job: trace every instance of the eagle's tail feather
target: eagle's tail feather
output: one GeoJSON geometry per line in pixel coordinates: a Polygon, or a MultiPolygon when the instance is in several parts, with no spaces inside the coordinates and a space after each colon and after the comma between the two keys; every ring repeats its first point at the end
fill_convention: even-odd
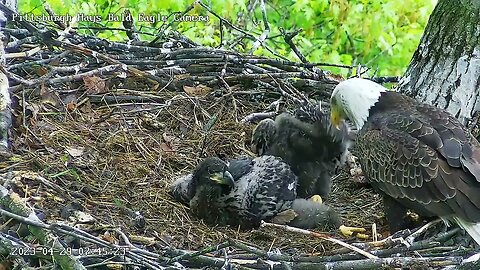
{"type": "Polygon", "coordinates": [[[480,244],[480,223],[475,223],[467,221],[459,217],[454,216],[453,218],[457,224],[467,232],[475,241],[479,246],[480,244]]]}

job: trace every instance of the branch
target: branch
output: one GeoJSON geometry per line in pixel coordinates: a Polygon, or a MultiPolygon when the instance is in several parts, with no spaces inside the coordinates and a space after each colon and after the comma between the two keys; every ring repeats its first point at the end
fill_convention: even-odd
{"type": "Polygon", "coordinates": [[[288,226],[289,225],[281,225],[270,223],[269,223],[262,221],[261,226],[262,227],[273,227],[282,229],[286,231],[308,235],[325,240],[340,245],[358,253],[366,257],[372,259],[374,259],[379,258],[378,257],[358,248],[341,241],[337,239],[331,237],[327,235],[314,232],[306,230],[288,226]]]}

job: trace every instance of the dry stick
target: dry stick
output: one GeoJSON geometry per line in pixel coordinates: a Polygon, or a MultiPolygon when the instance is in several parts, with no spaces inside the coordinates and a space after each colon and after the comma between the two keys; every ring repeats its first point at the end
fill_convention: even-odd
{"type": "MultiPolygon", "coordinates": [[[[231,239],[228,239],[232,246],[242,250],[270,260],[290,265],[294,269],[314,269],[324,269],[325,267],[328,269],[377,269],[376,267],[383,265],[388,265],[393,267],[402,265],[406,267],[406,266],[426,264],[433,265],[459,265],[460,258],[456,256],[440,257],[438,256],[430,258],[418,258],[410,257],[388,258],[364,259],[363,260],[357,255],[349,254],[345,256],[309,257],[303,257],[284,255],[265,252],[265,251],[231,239]]],[[[253,259],[255,258],[247,257],[245,259],[253,259]]]]}
{"type": "Polygon", "coordinates": [[[365,256],[366,257],[372,259],[377,259],[378,257],[358,248],[337,239],[331,237],[327,235],[314,232],[289,226],[287,225],[282,225],[271,223],[269,223],[262,221],[260,226],[263,227],[273,227],[282,229],[287,231],[292,232],[308,235],[323,239],[340,245],[358,253],[365,256]]]}
{"type": "Polygon", "coordinates": [[[201,6],[206,9],[206,10],[217,18],[222,21],[231,28],[255,40],[256,38],[255,36],[248,32],[243,30],[243,29],[237,27],[227,20],[222,17],[216,13],[209,7],[203,3],[199,0],[195,1],[195,3],[201,6]]]}
{"type": "MultiPolygon", "coordinates": [[[[404,246],[405,240],[402,238],[397,238],[386,240],[388,241],[383,240],[378,242],[362,243],[357,243],[351,244],[357,247],[366,249],[374,247],[382,247],[383,249],[379,250],[371,251],[371,253],[379,257],[383,257],[390,256],[393,254],[406,254],[411,251],[416,251],[423,254],[425,250],[438,247],[443,243],[459,232],[460,230],[458,227],[449,231],[441,233],[431,238],[424,240],[416,242],[408,246],[404,246]],[[402,244],[400,246],[392,247],[398,244],[402,244]]],[[[348,259],[359,259],[359,256],[352,255],[346,254],[348,255],[336,255],[328,257],[328,261],[336,261],[348,259]]]]}
{"type": "Polygon", "coordinates": [[[10,65],[7,67],[6,68],[7,70],[11,70],[28,66],[43,65],[57,60],[67,56],[67,55],[71,53],[71,52],[67,50],[68,51],[64,51],[52,57],[45,59],[30,61],[21,62],[17,64],[10,65]]]}
{"type": "Polygon", "coordinates": [[[16,263],[20,266],[20,269],[26,269],[28,264],[25,261],[23,257],[19,254],[14,254],[13,250],[17,248],[20,250],[30,250],[28,245],[22,241],[4,233],[0,233],[0,254],[8,254],[9,258],[14,258],[16,263]]]}
{"type": "Polygon", "coordinates": [[[134,249],[110,243],[81,230],[66,225],[56,224],[51,224],[53,225],[48,225],[48,229],[64,234],[73,236],[88,242],[96,244],[109,249],[115,252],[124,251],[126,256],[133,260],[142,263],[147,266],[151,269],[161,269],[162,267],[153,260],[161,258],[158,254],[136,248],[134,249]]]}
{"type": "MultiPolygon", "coordinates": [[[[210,58],[227,56],[229,60],[234,60],[241,61],[244,63],[259,64],[270,65],[282,69],[294,67],[301,68],[311,68],[317,66],[327,66],[352,69],[353,67],[349,65],[334,64],[321,62],[315,63],[309,63],[295,62],[288,60],[284,60],[272,59],[254,55],[243,55],[237,52],[222,49],[203,47],[198,47],[194,48],[183,48],[164,54],[164,57],[158,57],[155,59],[170,59],[172,64],[182,59],[189,59],[210,58]]],[[[155,60],[151,60],[153,64],[161,64],[166,65],[166,62],[156,62],[155,60]]]]}
{"type": "Polygon", "coordinates": [[[414,232],[404,240],[408,243],[412,244],[416,237],[417,237],[421,234],[428,230],[431,227],[443,221],[441,220],[443,219],[436,219],[434,220],[429,222],[414,232]]]}
{"type": "MultiPolygon", "coordinates": [[[[263,80],[275,78],[279,78],[283,79],[288,78],[296,78],[294,79],[302,78],[302,72],[277,72],[279,73],[256,74],[242,74],[226,76],[224,79],[228,82],[243,82],[251,80],[263,80]]],[[[212,85],[218,83],[218,79],[214,76],[191,76],[192,81],[198,80],[199,81],[207,81],[207,83],[212,85]]]]}
{"type": "Polygon", "coordinates": [[[167,54],[163,57],[156,57],[156,59],[162,59],[167,60],[174,61],[178,59],[190,59],[191,57],[202,56],[202,58],[206,58],[211,57],[218,56],[243,57],[240,53],[233,51],[223,49],[203,47],[197,47],[195,48],[183,48],[172,51],[167,54]]]}
{"type": "Polygon", "coordinates": [[[7,49],[13,49],[19,47],[19,46],[24,44],[37,42],[38,39],[34,36],[30,36],[25,38],[9,42],[5,47],[7,49]]]}
{"type": "MultiPolygon", "coordinates": [[[[207,256],[203,255],[197,255],[199,256],[191,257],[188,261],[188,263],[192,265],[204,265],[220,267],[226,262],[222,259],[207,256]]],[[[192,253],[184,250],[174,249],[170,249],[166,251],[168,253],[175,256],[180,256],[192,253]]],[[[240,265],[236,265],[235,264],[234,269],[246,270],[251,268],[249,268],[240,265]]]]}
{"type": "Polygon", "coordinates": [[[238,122],[238,117],[237,110],[238,112],[237,102],[233,94],[234,93],[228,83],[220,76],[218,76],[218,78],[228,91],[228,94],[223,96],[223,98],[225,98],[230,97],[232,101],[234,114],[235,121],[238,122]]]}
{"type": "Polygon", "coordinates": [[[246,252],[255,254],[255,255],[263,257],[270,260],[277,261],[295,262],[299,260],[299,257],[298,257],[287,255],[278,254],[270,252],[267,252],[263,250],[232,239],[229,239],[228,241],[232,247],[235,247],[246,252]]]}
{"type": "MultiPolygon", "coordinates": [[[[359,254],[354,254],[342,252],[342,254],[318,257],[316,256],[294,256],[270,253],[266,252],[265,251],[234,240],[230,239],[232,246],[244,251],[275,261],[280,261],[300,263],[302,262],[309,263],[335,262],[351,260],[359,260],[363,258],[363,256],[359,254]]],[[[378,257],[385,257],[390,256],[393,254],[400,254],[404,255],[412,251],[417,251],[423,253],[434,248],[439,247],[440,243],[447,240],[459,230],[455,229],[446,233],[442,233],[436,236],[432,239],[425,240],[415,243],[409,247],[401,246],[400,247],[388,248],[391,246],[386,246],[386,249],[370,251],[372,254],[378,257]]],[[[372,245],[366,245],[369,243],[355,243],[351,245],[357,246],[361,244],[365,248],[372,248],[372,245]]],[[[342,248],[338,250],[345,250],[349,252],[352,250],[346,248],[342,248]]],[[[252,259],[249,256],[247,259],[252,259]]]]}
{"type": "Polygon", "coordinates": [[[7,59],[18,58],[26,58],[31,56],[37,53],[41,50],[41,46],[38,46],[25,52],[11,53],[5,55],[6,60],[7,59]]]}
{"type": "Polygon", "coordinates": [[[157,76],[152,75],[144,71],[129,66],[124,64],[117,60],[115,60],[105,55],[90,49],[76,45],[60,41],[53,40],[51,41],[52,45],[59,46],[63,48],[82,53],[89,56],[100,59],[108,63],[113,64],[117,64],[122,65],[122,68],[129,71],[134,75],[140,77],[144,77],[148,80],[153,83],[161,83],[167,85],[167,83],[161,78],[157,76]]]}
{"type": "Polygon", "coordinates": [[[422,258],[410,257],[388,258],[367,259],[361,260],[354,260],[320,263],[291,263],[293,269],[324,269],[347,270],[355,269],[356,270],[393,269],[391,268],[410,269],[438,269],[438,267],[453,266],[459,265],[462,259],[457,256],[450,256],[446,257],[438,257],[422,258]]]}
{"type": "MultiPolygon", "coordinates": [[[[281,85],[284,85],[285,88],[289,90],[292,94],[294,94],[299,98],[301,103],[306,102],[310,102],[310,101],[306,96],[306,95],[299,91],[294,87],[287,81],[288,82],[280,82],[281,85]]],[[[320,110],[321,108],[321,102],[320,104],[320,110]]]]}
{"type": "Polygon", "coordinates": [[[261,73],[265,73],[272,72],[273,69],[273,72],[279,72],[283,71],[277,68],[273,68],[261,67],[254,65],[250,63],[246,63],[245,66],[246,69],[249,69],[255,72],[261,73]]]}
{"type": "MultiPolygon", "coordinates": [[[[99,269],[97,268],[103,266],[108,269],[115,269],[115,265],[116,266],[123,266],[123,268],[116,268],[117,269],[131,269],[126,267],[128,266],[132,266],[141,267],[143,266],[140,264],[128,262],[119,262],[115,261],[105,260],[105,261],[97,263],[86,265],[88,266],[84,266],[88,269],[92,268],[93,269],[99,269]]],[[[180,270],[180,268],[173,267],[175,268],[168,268],[171,269],[175,269],[180,270]]],[[[100,268],[103,269],[105,269],[104,268],[100,268]]]]}
{"type": "Polygon", "coordinates": [[[8,76],[12,79],[28,86],[33,86],[41,84],[46,82],[50,84],[60,83],[79,80],[83,79],[85,77],[91,76],[96,74],[107,73],[112,72],[118,69],[124,67],[121,65],[115,64],[117,65],[111,65],[92,70],[86,72],[73,75],[66,76],[50,79],[50,77],[54,76],[57,72],[50,72],[43,76],[39,78],[31,80],[24,79],[21,77],[11,72],[7,71],[8,76]]]}
{"type": "MultiPolygon", "coordinates": [[[[76,34],[68,34],[65,36],[75,41],[76,44],[79,41],[84,44],[87,43],[94,48],[102,48],[106,50],[104,51],[111,50],[123,53],[120,55],[114,55],[110,58],[118,60],[123,59],[131,59],[138,58],[138,55],[134,55],[128,54],[133,52],[136,53],[143,53],[140,57],[146,57],[150,58],[154,56],[160,58],[171,52],[171,49],[165,48],[150,47],[146,46],[138,45],[133,45],[124,43],[109,41],[108,43],[103,39],[98,38],[93,36],[83,36],[76,34]]],[[[138,32],[146,35],[153,35],[148,33],[138,32]]],[[[117,29],[115,30],[125,31],[125,29],[117,29]]],[[[113,28],[108,28],[111,30],[113,28]]]]}
{"type": "MultiPolygon", "coordinates": [[[[83,240],[87,242],[93,243],[109,249],[113,250],[125,249],[125,255],[132,257],[131,259],[135,260],[142,263],[147,266],[151,269],[160,269],[161,267],[151,259],[144,256],[145,255],[155,258],[159,258],[158,254],[139,249],[127,249],[125,247],[113,244],[78,229],[66,225],[50,224],[52,225],[46,224],[40,221],[35,221],[27,217],[24,217],[10,212],[0,208],[0,214],[14,219],[26,224],[29,225],[75,237],[83,240]]],[[[1,185],[0,189],[3,188],[1,185]]]]}
{"type": "MultiPolygon", "coordinates": [[[[41,78],[30,81],[31,83],[38,84],[44,82],[51,84],[68,82],[80,80],[86,77],[92,76],[98,74],[102,74],[114,72],[116,70],[122,68],[122,66],[120,65],[110,65],[108,66],[107,66],[92,70],[82,73],[77,73],[79,74],[65,76],[51,79],[44,79],[43,76],[41,78]]],[[[61,68],[57,69],[61,71],[61,68]]],[[[68,71],[68,68],[64,69],[68,71]]]]}
{"type": "MultiPolygon", "coordinates": [[[[133,41],[138,41],[140,40],[139,35],[137,31],[137,29],[133,21],[134,20],[123,20],[122,23],[123,26],[126,30],[126,34],[129,39],[133,41]]],[[[124,16],[125,14],[125,17],[133,17],[129,9],[125,9],[123,13],[124,16]]]]}
{"type": "Polygon", "coordinates": [[[181,13],[179,12],[171,13],[158,29],[158,31],[157,33],[161,33],[162,35],[159,35],[157,34],[155,38],[151,41],[150,41],[149,45],[152,45],[156,43],[159,39],[165,33],[165,30],[173,26],[173,23],[177,20],[171,20],[170,19],[171,16],[175,16],[176,14],[180,14],[180,16],[182,16],[186,14],[193,9],[196,4],[194,1],[190,6],[189,6],[181,13]],[[166,23],[170,20],[170,22],[167,26],[166,23]]]}
{"type": "Polygon", "coordinates": [[[230,246],[230,242],[226,241],[217,245],[208,247],[198,251],[190,253],[185,253],[185,254],[174,257],[166,261],[168,262],[165,263],[169,264],[180,261],[185,260],[202,255],[223,249],[230,246]]]}
{"type": "Polygon", "coordinates": [[[308,101],[308,99],[300,92],[295,89],[296,90],[292,90],[292,87],[287,86],[284,82],[273,77],[270,78],[277,84],[279,89],[283,96],[289,97],[291,99],[296,103],[298,104],[302,104],[304,101],[308,101]],[[285,90],[285,89],[289,90],[288,92],[286,91],[285,90]]]}
{"type": "MultiPolygon", "coordinates": [[[[6,216],[17,219],[33,221],[33,222],[41,224],[42,223],[31,209],[28,208],[15,193],[10,194],[6,188],[0,185],[0,207],[8,208],[21,215],[14,214],[1,208],[0,209],[0,215],[6,216]]],[[[28,226],[28,231],[43,245],[47,245],[56,250],[62,250],[63,246],[58,241],[51,232],[46,231],[44,227],[28,226]]],[[[64,269],[84,270],[85,268],[76,257],[69,254],[53,253],[50,257],[64,269]]]]}
{"type": "Polygon", "coordinates": [[[69,200],[73,200],[74,199],[67,191],[57,184],[50,181],[41,176],[37,173],[33,172],[23,172],[15,171],[17,172],[12,172],[15,174],[14,178],[17,177],[25,178],[37,181],[50,188],[55,191],[60,195],[64,196],[65,197],[69,200]]]}
{"type": "MultiPolygon", "coordinates": [[[[51,16],[56,16],[55,12],[53,11],[48,3],[43,3],[43,6],[46,12],[51,16]]],[[[65,23],[59,20],[54,20],[53,23],[54,23],[62,29],[66,29],[67,28],[67,24],[66,26],[65,23]]]]}
{"type": "MultiPolygon", "coordinates": [[[[55,36],[57,33],[49,30],[40,30],[35,26],[28,21],[24,20],[19,20],[18,23],[25,27],[31,33],[36,37],[45,43],[46,42],[50,42],[55,36]]],[[[39,45],[26,52],[14,53],[8,55],[8,58],[23,57],[27,57],[35,54],[45,47],[44,45],[39,45]]],[[[13,17],[13,15],[20,15],[16,11],[12,10],[4,5],[0,3],[0,8],[4,13],[8,15],[9,18],[13,17]]],[[[58,41],[64,40],[64,33],[58,37],[58,41]]],[[[46,8],[47,12],[51,11],[47,4],[46,8]]],[[[76,23],[76,17],[74,17],[72,24],[76,23]]],[[[70,27],[66,27],[65,30],[69,32],[70,27]]]]}

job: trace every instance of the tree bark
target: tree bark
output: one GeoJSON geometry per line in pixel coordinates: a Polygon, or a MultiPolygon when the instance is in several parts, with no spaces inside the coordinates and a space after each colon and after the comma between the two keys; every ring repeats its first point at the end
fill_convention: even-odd
{"type": "Polygon", "coordinates": [[[468,124],[473,117],[475,112],[480,108],[480,101],[479,97],[480,91],[480,0],[439,0],[430,17],[419,46],[414,54],[407,70],[399,84],[399,91],[415,98],[421,102],[427,103],[447,110],[454,115],[464,124],[468,124]]]}
{"type": "MultiPolygon", "coordinates": [[[[2,156],[3,152],[9,148],[8,135],[12,123],[11,120],[11,99],[9,91],[9,82],[7,76],[0,70],[0,156],[2,156]]],[[[5,28],[7,22],[7,18],[3,12],[4,11],[0,11],[0,65],[5,67],[6,59],[6,55],[5,46],[4,42],[6,42],[5,36],[3,32],[3,28],[5,28]]],[[[15,11],[17,10],[17,0],[1,0],[1,3],[5,5],[11,9],[15,11]]]]}
{"type": "MultiPolygon", "coordinates": [[[[11,9],[17,12],[18,2],[17,0],[0,0],[0,2],[11,9]]],[[[0,11],[0,27],[3,28],[5,27],[7,22],[7,18],[6,17],[2,11],[0,11]]]]}

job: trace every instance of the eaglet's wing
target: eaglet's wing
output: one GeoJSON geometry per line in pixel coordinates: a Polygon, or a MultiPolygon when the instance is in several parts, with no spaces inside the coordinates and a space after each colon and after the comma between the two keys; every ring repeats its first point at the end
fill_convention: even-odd
{"type": "Polygon", "coordinates": [[[356,149],[364,172],[373,186],[422,214],[444,216],[454,214],[471,221],[480,221],[479,211],[480,207],[480,185],[472,175],[460,167],[451,167],[456,159],[465,159],[469,151],[465,153],[461,151],[468,148],[468,140],[454,139],[455,130],[449,135],[447,130],[439,128],[438,131],[415,115],[407,115],[400,113],[390,113],[392,114],[378,116],[377,120],[373,119],[375,128],[364,128],[357,138],[356,149]],[[452,147],[452,145],[461,145],[461,147],[452,147]]]}
{"type": "MultiPolygon", "coordinates": [[[[296,196],[296,187],[297,179],[288,165],[279,158],[271,156],[261,156],[253,160],[253,166],[251,166],[249,171],[244,174],[236,181],[234,189],[229,193],[219,199],[228,211],[235,215],[254,222],[259,222],[264,219],[268,219],[289,208],[296,196]]],[[[230,162],[232,167],[237,167],[231,164],[239,160],[230,162]]]]}

